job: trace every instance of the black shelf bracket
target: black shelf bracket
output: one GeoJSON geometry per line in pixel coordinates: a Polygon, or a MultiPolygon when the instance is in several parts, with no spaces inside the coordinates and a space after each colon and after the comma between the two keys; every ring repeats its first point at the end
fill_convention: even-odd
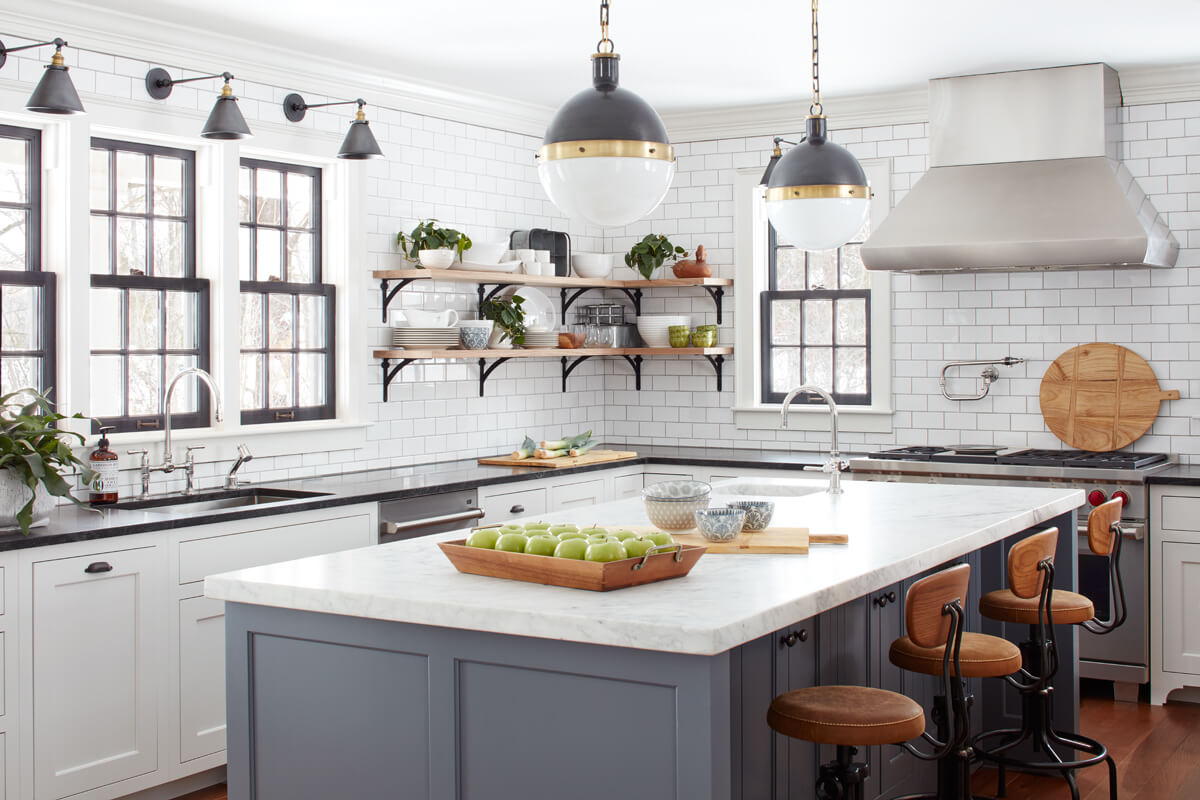
{"type": "Polygon", "coordinates": [[[641,316],[641,304],[643,293],[640,288],[631,289],[622,287],[620,289],[629,299],[633,304],[636,316],[641,316]]]}
{"type": "Polygon", "coordinates": [[[561,356],[562,372],[562,390],[565,394],[567,390],[567,380],[571,373],[582,363],[590,358],[590,356],[581,356],[576,358],[572,361],[566,356],[561,356]]]}
{"type": "Polygon", "coordinates": [[[399,280],[397,284],[389,291],[389,279],[381,279],[380,283],[382,306],[381,311],[382,321],[386,324],[388,309],[390,304],[398,292],[418,279],[412,278],[407,278],[399,280]]]}
{"type": "Polygon", "coordinates": [[[403,369],[415,360],[409,358],[401,359],[395,367],[391,369],[391,359],[385,358],[381,360],[383,382],[382,385],[382,397],[384,402],[387,402],[389,398],[389,388],[390,384],[399,374],[403,369]]]}
{"type": "Polygon", "coordinates": [[[722,392],[723,380],[723,365],[725,361],[725,356],[720,354],[714,355],[709,355],[705,354],[704,356],[709,362],[714,369],[716,376],[716,387],[718,392],[722,392]]]}
{"type": "Polygon", "coordinates": [[[479,378],[479,396],[484,397],[484,389],[486,381],[495,370],[498,367],[510,359],[510,357],[502,357],[494,360],[490,366],[487,366],[487,359],[483,358],[478,359],[480,373],[479,378]]]}
{"type": "Polygon", "coordinates": [[[484,302],[495,297],[506,288],[516,284],[506,283],[496,283],[489,292],[486,288],[489,284],[480,283],[477,288],[478,300],[478,307],[480,311],[484,302]]]}
{"type": "Polygon", "coordinates": [[[623,358],[630,364],[634,371],[635,375],[635,387],[637,391],[641,391],[642,387],[642,369],[643,357],[639,355],[630,356],[626,354],[622,354],[623,358]]]}
{"type": "Polygon", "coordinates": [[[724,291],[723,287],[717,286],[702,286],[713,300],[716,308],[716,321],[718,325],[722,324],[723,318],[723,303],[724,291]]]}
{"type": "Polygon", "coordinates": [[[582,295],[593,287],[585,287],[577,289],[572,295],[567,288],[563,286],[560,290],[561,308],[564,324],[565,324],[567,312],[571,306],[582,295]]]}

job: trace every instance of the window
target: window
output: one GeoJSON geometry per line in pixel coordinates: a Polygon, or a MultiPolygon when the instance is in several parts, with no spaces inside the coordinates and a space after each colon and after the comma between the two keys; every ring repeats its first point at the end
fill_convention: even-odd
{"type": "Polygon", "coordinates": [[[7,126],[0,126],[0,394],[30,387],[49,394],[55,380],[55,275],[41,270],[41,179],[40,131],[7,126]]]}
{"type": "MultiPolygon", "coordinates": [[[[91,361],[91,414],[121,432],[162,428],[163,396],[172,378],[185,368],[209,368],[209,282],[195,277],[195,155],[192,151],[93,138],[90,163],[91,361]]],[[[172,401],[172,427],[179,428],[209,425],[208,393],[198,393],[193,381],[181,384],[172,401]]]]}
{"type": "MultiPolygon", "coordinates": [[[[769,227],[767,290],[761,293],[762,357],[762,402],[781,403],[789,390],[804,383],[815,384],[830,392],[838,404],[871,405],[871,286],[871,276],[863,267],[860,251],[870,227],[869,221],[849,243],[833,251],[804,251],[778,242],[773,226],[769,227]]],[[[796,402],[824,402],[817,398],[802,396],[796,402]]]]}
{"type": "Polygon", "coordinates": [[[321,172],[319,168],[242,158],[239,180],[241,311],[241,395],[242,423],[248,424],[334,418],[334,286],[322,283],[321,172]]]}

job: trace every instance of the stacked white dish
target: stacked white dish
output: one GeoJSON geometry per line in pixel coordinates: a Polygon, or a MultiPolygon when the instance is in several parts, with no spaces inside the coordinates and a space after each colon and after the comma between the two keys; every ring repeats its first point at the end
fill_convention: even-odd
{"type": "Polygon", "coordinates": [[[462,260],[452,265],[450,269],[500,272],[511,273],[520,268],[521,262],[507,247],[505,243],[477,243],[463,253],[462,260]]]}
{"type": "Polygon", "coordinates": [[[441,328],[412,327],[392,328],[392,346],[411,349],[418,348],[444,349],[458,346],[460,334],[457,327],[441,328]]]}
{"type": "Polygon", "coordinates": [[[637,329],[647,347],[655,347],[664,348],[670,346],[669,335],[669,328],[673,326],[691,326],[691,319],[690,315],[662,315],[641,315],[636,318],[637,329]]]}
{"type": "Polygon", "coordinates": [[[558,331],[527,331],[525,337],[524,346],[528,348],[558,348],[558,331]]]}

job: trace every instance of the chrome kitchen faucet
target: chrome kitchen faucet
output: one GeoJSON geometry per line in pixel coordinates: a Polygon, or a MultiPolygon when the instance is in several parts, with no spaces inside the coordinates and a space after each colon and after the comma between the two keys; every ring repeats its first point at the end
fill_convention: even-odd
{"type": "MultiPolygon", "coordinates": [[[[165,433],[163,463],[151,466],[145,450],[128,450],[129,455],[141,454],[141,495],[143,499],[149,495],[150,474],[155,471],[161,471],[168,475],[177,469],[173,457],[171,442],[171,403],[175,388],[180,380],[188,376],[194,376],[207,386],[213,399],[215,408],[213,417],[216,422],[222,421],[220,393],[211,375],[205,370],[198,368],[190,368],[177,373],[168,386],[163,403],[164,425],[165,433]]],[[[195,490],[194,470],[195,464],[194,451],[204,449],[204,445],[193,445],[186,448],[187,453],[184,468],[186,472],[186,486],[183,493],[190,496],[195,490]]]]}
{"type": "Polygon", "coordinates": [[[796,396],[806,392],[815,394],[821,397],[827,405],[830,413],[831,445],[829,455],[822,470],[829,474],[829,486],[826,493],[833,494],[841,494],[840,479],[841,470],[849,466],[849,462],[840,458],[838,447],[838,406],[830,394],[819,386],[804,384],[790,391],[785,398],[781,410],[781,429],[788,429],[788,414],[791,403],[796,396]]]}

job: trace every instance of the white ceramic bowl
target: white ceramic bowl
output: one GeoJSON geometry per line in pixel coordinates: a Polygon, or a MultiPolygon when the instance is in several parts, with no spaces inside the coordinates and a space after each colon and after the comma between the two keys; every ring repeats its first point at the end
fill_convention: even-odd
{"type": "Polygon", "coordinates": [[[477,264],[491,265],[499,263],[508,250],[508,243],[500,242],[473,242],[472,246],[464,252],[464,260],[477,264]]]}
{"type": "Polygon", "coordinates": [[[709,495],[712,487],[703,481],[686,480],[673,480],[658,482],[644,488],[643,498],[662,501],[679,501],[690,500],[709,495]]]}
{"type": "Polygon", "coordinates": [[[694,529],[696,525],[695,512],[708,508],[710,498],[707,493],[698,497],[680,500],[658,499],[644,496],[644,504],[648,520],[658,529],[666,531],[678,531],[694,529]]]}
{"type": "Polygon", "coordinates": [[[438,249],[434,250],[420,250],[418,253],[418,260],[422,267],[433,269],[444,269],[449,267],[454,261],[456,254],[454,250],[448,249],[438,249]]]}
{"type": "Polygon", "coordinates": [[[576,253],[571,256],[572,269],[578,277],[598,279],[605,278],[610,275],[617,262],[621,258],[620,254],[590,253],[576,253]]]}
{"type": "Polygon", "coordinates": [[[690,327],[691,319],[689,315],[643,315],[636,318],[637,330],[648,347],[669,347],[669,327],[677,325],[681,325],[690,327]]]}

